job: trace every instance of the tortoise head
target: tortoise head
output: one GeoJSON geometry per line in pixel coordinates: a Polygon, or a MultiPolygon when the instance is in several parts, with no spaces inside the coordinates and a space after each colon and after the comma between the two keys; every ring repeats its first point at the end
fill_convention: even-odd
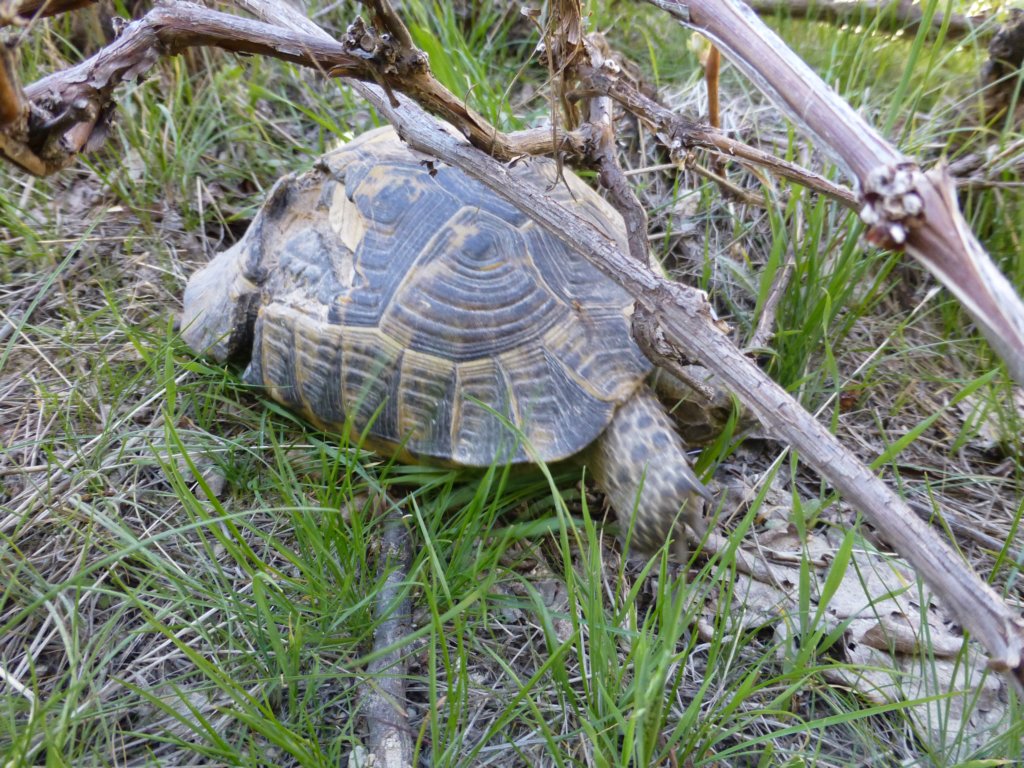
{"type": "Polygon", "coordinates": [[[291,177],[285,177],[271,189],[267,201],[242,238],[235,245],[219,254],[189,279],[184,294],[184,307],[180,325],[182,338],[193,351],[221,362],[229,361],[243,362],[251,356],[255,322],[264,291],[264,284],[276,265],[280,244],[277,238],[293,197],[291,177]]]}
{"type": "Polygon", "coordinates": [[[261,297],[260,285],[249,276],[244,268],[246,239],[219,255],[190,278],[185,290],[183,315],[181,321],[181,336],[188,346],[198,354],[206,355],[220,362],[249,358],[251,351],[254,324],[261,297]]]}

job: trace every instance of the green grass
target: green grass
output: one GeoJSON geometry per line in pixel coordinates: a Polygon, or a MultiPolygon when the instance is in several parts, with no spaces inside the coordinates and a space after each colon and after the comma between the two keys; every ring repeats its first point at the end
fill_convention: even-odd
{"type": "MultiPolygon", "coordinates": [[[[731,488],[716,513],[730,546],[715,556],[696,555],[684,580],[658,556],[640,565],[622,560],[598,497],[580,491],[581,469],[461,471],[398,465],[317,431],[240,385],[236,373],[189,355],[172,327],[186,277],[241,233],[273,182],[376,119],[344,88],[280,63],[205,51],[162,63],[148,81],[118,90],[119,120],[108,146],[54,179],[31,181],[8,169],[0,182],[0,357],[0,765],[339,765],[366,741],[362,712],[378,612],[381,505],[400,508],[415,544],[408,582],[415,616],[404,645],[412,738],[423,761],[437,766],[588,765],[991,765],[1022,760],[1021,704],[1011,693],[1003,718],[970,733],[949,716],[964,700],[981,721],[986,694],[947,695],[909,683],[934,676],[944,660],[928,653],[912,658],[905,700],[875,701],[835,676],[860,669],[842,656],[844,623],[829,619],[826,598],[846,579],[869,581],[873,540],[825,485],[775,445],[728,434],[706,450],[699,466],[731,488]],[[794,532],[796,598],[780,617],[736,571],[735,550],[780,530],[794,532]],[[933,697],[931,731],[915,719],[920,697],[933,697]],[[830,545],[827,569],[815,565],[822,540],[830,545]]],[[[731,166],[730,176],[775,201],[769,211],[741,205],[693,173],[642,175],[657,255],[669,270],[707,290],[740,344],[748,343],[785,262],[793,268],[763,365],[915,503],[952,512],[1007,542],[1003,549],[958,542],[996,589],[1019,601],[1024,479],[1020,440],[1024,403],[958,306],[906,260],[864,246],[856,217],[813,194],[774,179],[767,185],[731,166]]],[[[771,23],[826,78],[906,151],[932,159],[976,152],[977,143],[962,143],[981,43],[950,46],[778,18],[771,23]]],[[[448,3],[405,3],[415,37],[446,86],[504,129],[539,123],[548,107],[528,25],[495,9],[468,24],[448,3]]],[[[685,33],[648,7],[602,2],[591,19],[686,111],[700,103],[699,68],[685,33]]],[[[962,190],[964,214],[1018,288],[1024,283],[1020,178],[1004,170],[997,185],[962,190]]],[[[841,179],[830,159],[766,109],[752,88],[727,67],[722,94],[726,115],[738,137],[841,179]]],[[[26,81],[86,45],[62,22],[39,25],[20,48],[26,81]]],[[[1005,123],[985,129],[992,146],[1013,147],[1021,132],[1005,123]]],[[[320,21],[339,31],[355,14],[339,6],[320,21]]],[[[638,166],[658,159],[628,147],[625,161],[638,166]]],[[[960,670],[977,666],[978,656],[960,651],[960,670]]]]}

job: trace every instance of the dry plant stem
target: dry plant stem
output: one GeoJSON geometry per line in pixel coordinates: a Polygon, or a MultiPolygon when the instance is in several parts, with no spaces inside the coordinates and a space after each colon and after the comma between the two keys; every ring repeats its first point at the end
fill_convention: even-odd
{"type": "Polygon", "coordinates": [[[939,165],[924,174],[929,183],[918,187],[928,218],[925,225],[911,230],[906,249],[927,267],[960,301],[1006,364],[1011,374],[1020,384],[1024,385],[1024,305],[1012,286],[990,259],[967,225],[959,211],[954,181],[943,166],[939,165]]]}
{"type": "MultiPolygon", "coordinates": [[[[712,181],[721,188],[725,194],[742,203],[762,208],[767,208],[768,202],[764,196],[739,186],[725,176],[694,162],[686,162],[685,167],[697,175],[712,181]]],[[[722,157],[719,155],[715,166],[722,170],[722,157]]]]}
{"type": "MultiPolygon", "coordinates": [[[[632,258],[649,267],[651,263],[647,237],[648,231],[648,219],[647,214],[625,176],[619,162],[616,144],[611,99],[605,95],[590,98],[588,126],[593,133],[592,154],[598,165],[600,182],[608,191],[613,203],[622,215],[626,226],[628,247],[632,258]]],[[[599,69],[602,65],[601,54],[593,44],[587,46],[592,66],[599,69]]]]}
{"type": "Polygon", "coordinates": [[[1024,385],[1024,303],[978,243],[959,212],[951,179],[940,169],[922,175],[908,158],[896,151],[744,5],[736,0],[647,0],[711,39],[761,90],[821,140],[851,169],[868,196],[877,190],[880,178],[890,177],[899,170],[912,179],[912,186],[893,200],[897,207],[913,194],[918,216],[908,207],[901,218],[890,214],[889,199],[880,211],[870,210],[872,230],[891,235],[889,245],[902,247],[925,266],[961,301],[1018,383],[1024,385]]]}
{"type": "Polygon", "coordinates": [[[98,0],[14,0],[10,2],[0,0],[0,28],[11,24],[22,25],[36,18],[48,17],[94,4],[98,0]]]}
{"type": "Polygon", "coordinates": [[[407,527],[398,508],[388,503],[388,511],[384,513],[384,529],[378,563],[378,578],[384,581],[376,596],[375,617],[378,623],[374,636],[374,658],[367,667],[371,683],[366,685],[362,705],[369,732],[368,745],[377,765],[392,768],[404,768],[412,765],[413,752],[410,728],[407,720],[405,682],[407,671],[401,648],[402,641],[410,635],[411,604],[409,597],[409,571],[412,560],[411,544],[407,527]]]}
{"type": "Polygon", "coordinates": [[[1018,186],[1019,182],[1006,181],[1003,175],[1018,176],[1024,175],[1024,137],[1009,143],[998,152],[993,155],[974,153],[962,157],[950,163],[947,170],[954,179],[958,188],[971,188],[1013,186],[1018,186]]]}
{"type": "Polygon", "coordinates": [[[361,83],[358,88],[411,146],[458,167],[506,198],[636,296],[638,308],[656,320],[648,325],[650,333],[641,334],[656,361],[680,376],[680,356],[699,361],[720,377],[773,433],[788,441],[815,470],[829,479],[844,497],[865,513],[885,537],[918,571],[966,627],[988,650],[992,667],[1008,673],[1024,689],[1024,622],[1012,613],[996,592],[966,566],[963,560],[906,506],[895,494],[828,431],[734,347],[714,323],[709,305],[699,292],[659,278],[636,261],[618,252],[612,243],[574,215],[551,202],[541,190],[519,184],[501,163],[476,151],[437,126],[421,109],[403,98],[401,106],[394,109],[379,90],[361,83]]]}
{"type": "MultiPolygon", "coordinates": [[[[1009,560],[1019,564],[1024,562],[1024,550],[1006,547],[1006,541],[1001,541],[979,529],[977,524],[947,510],[942,513],[942,521],[936,524],[940,526],[947,526],[955,535],[969,540],[995,553],[1005,550],[1005,556],[1009,560]]],[[[935,519],[936,511],[930,506],[920,502],[908,501],[910,507],[924,522],[931,522],[935,519]]]]}
{"type": "Polygon", "coordinates": [[[845,102],[821,81],[819,77],[744,5],[736,0],[647,0],[687,25],[706,36],[746,75],[792,117],[811,131],[846,164],[857,178],[862,178],[879,165],[893,165],[908,161],[906,157],[892,148],[845,102]]]}
{"type": "MultiPolygon", "coordinates": [[[[880,29],[915,33],[925,19],[922,4],[917,0],[747,0],[749,6],[761,14],[779,13],[793,18],[810,17],[827,21],[871,24],[876,18],[880,29]]],[[[947,22],[942,13],[936,12],[930,20],[931,33],[937,33],[945,25],[945,35],[947,39],[964,37],[974,32],[988,20],[989,16],[977,15],[950,14],[947,22]]],[[[946,7],[943,2],[938,7],[946,7]]]]}
{"type": "Polygon", "coordinates": [[[589,113],[589,125],[596,136],[592,153],[598,164],[600,182],[608,191],[613,203],[623,216],[627,232],[627,240],[631,257],[649,267],[650,257],[647,238],[648,228],[647,214],[624,175],[618,159],[611,109],[611,100],[606,97],[596,97],[591,102],[589,113]]]}
{"type": "MultiPolygon", "coordinates": [[[[708,105],[708,124],[717,131],[721,128],[719,95],[719,83],[721,60],[720,52],[714,45],[710,45],[704,63],[705,77],[708,105]]],[[[720,155],[714,157],[711,165],[713,173],[724,178],[726,173],[724,160],[720,155]]]]}
{"type": "Polygon", "coordinates": [[[120,83],[142,78],[165,53],[176,53],[190,46],[213,45],[238,52],[264,54],[323,69],[334,68],[358,76],[373,77],[377,68],[367,57],[355,54],[333,39],[290,33],[262,23],[217,12],[188,2],[179,2],[172,6],[158,6],[140,20],[129,25],[118,39],[82,63],[44,78],[25,88],[24,96],[36,109],[36,118],[1,136],[4,154],[31,172],[44,175],[68,166],[82,145],[68,140],[76,127],[94,122],[101,112],[109,108],[113,90],[120,83]]]}
{"type": "MultiPolygon", "coordinates": [[[[473,126],[457,120],[452,121],[474,145],[495,157],[506,160],[514,160],[526,155],[550,154],[553,150],[578,157],[584,157],[589,136],[580,131],[564,131],[547,127],[502,133],[478,116],[477,119],[485,126],[482,132],[474,130],[473,126]]],[[[318,36],[325,40],[334,40],[331,36],[310,19],[283,0],[234,0],[233,4],[266,22],[311,36],[318,36]]],[[[429,101],[422,106],[436,114],[443,114],[429,101]]]]}
{"type": "Polygon", "coordinates": [[[717,129],[721,127],[719,111],[719,90],[720,54],[717,48],[712,45],[709,49],[705,66],[705,75],[708,103],[708,121],[712,128],[717,129]]]}
{"type": "MultiPolygon", "coordinates": [[[[748,345],[749,349],[754,351],[768,349],[775,334],[775,322],[778,307],[789,286],[790,281],[795,270],[792,248],[790,247],[784,250],[784,261],[774,276],[769,293],[762,307],[755,330],[748,345]]],[[[802,231],[798,225],[794,231],[802,231]]]]}
{"type": "MultiPolygon", "coordinates": [[[[190,47],[215,46],[238,53],[266,55],[322,70],[333,69],[339,74],[355,77],[374,77],[378,72],[371,52],[350,49],[331,38],[285,32],[260,22],[219,12],[191,2],[177,2],[172,5],[156,7],[139,20],[131,23],[116,41],[77,66],[42,79],[26,88],[26,95],[34,99],[68,82],[89,81],[100,78],[103,86],[107,85],[106,73],[120,73],[120,67],[137,67],[140,61],[145,62],[142,52],[148,50],[155,59],[162,54],[174,55],[190,47]]],[[[122,76],[117,82],[131,78],[122,76]]]]}
{"type": "Polygon", "coordinates": [[[701,148],[715,152],[726,158],[764,167],[776,175],[786,178],[827,196],[851,208],[858,207],[858,197],[850,190],[804,168],[732,139],[716,129],[695,122],[674,113],[643,94],[623,79],[599,72],[586,73],[588,89],[609,95],[626,109],[650,124],[670,150],[683,151],[693,148],[701,148]]]}
{"type": "Polygon", "coordinates": [[[0,128],[14,122],[22,113],[25,105],[23,95],[16,74],[16,67],[13,52],[0,44],[0,128]]]}
{"type": "MultiPolygon", "coordinates": [[[[22,117],[0,133],[0,153],[33,174],[47,175],[66,167],[89,140],[91,127],[110,106],[113,90],[118,84],[144,77],[162,55],[177,53],[189,47],[209,45],[241,53],[268,55],[341,76],[380,82],[409,94],[443,118],[462,129],[475,144],[504,159],[552,151],[552,132],[545,129],[502,134],[431,77],[424,60],[415,53],[387,57],[396,51],[391,43],[368,31],[337,41],[317,27],[314,34],[309,26],[288,29],[212,10],[189,2],[178,2],[169,6],[159,6],[126,27],[120,38],[82,63],[46,77],[27,87],[21,98],[34,106],[34,118],[22,117]]],[[[583,135],[558,133],[558,150],[578,154],[583,152],[583,135]]],[[[12,95],[4,104],[18,101],[17,82],[0,74],[0,84],[9,83],[12,95]]]]}
{"type": "MultiPolygon", "coordinates": [[[[163,53],[198,45],[212,45],[239,52],[255,52],[300,63],[315,69],[379,82],[385,79],[378,62],[373,62],[371,53],[360,50],[357,56],[313,23],[267,26],[184,2],[159,7],[126,28],[119,39],[79,65],[41,79],[25,90],[39,119],[0,130],[0,154],[35,175],[46,176],[68,166],[82,148],[92,149],[104,138],[90,135],[90,127],[110,106],[112,92],[118,84],[144,77],[163,53]]],[[[505,134],[500,132],[413,63],[405,61],[388,86],[410,94],[431,111],[460,128],[476,146],[499,158],[511,160],[524,155],[558,152],[584,158],[586,136],[580,131],[533,129],[505,134]]],[[[744,159],[852,205],[855,199],[851,192],[803,169],[679,118],[673,134],[687,139],[687,145],[703,146],[733,158],[744,159]]],[[[272,20],[263,10],[273,4],[260,0],[244,0],[236,4],[261,18],[272,20]]],[[[13,93],[17,94],[17,81],[8,78],[13,93]]],[[[672,116],[653,101],[648,103],[672,116]]],[[[621,101],[623,87],[615,97],[621,101]]]]}

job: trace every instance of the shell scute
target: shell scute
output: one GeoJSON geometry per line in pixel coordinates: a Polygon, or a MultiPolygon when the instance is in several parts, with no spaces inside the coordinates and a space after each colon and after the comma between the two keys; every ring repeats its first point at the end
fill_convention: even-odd
{"type": "MultiPolygon", "coordinates": [[[[343,364],[340,383],[345,410],[355,430],[360,434],[367,429],[372,437],[390,443],[398,444],[404,441],[407,430],[400,425],[398,396],[403,347],[377,329],[343,328],[343,364]]],[[[326,426],[337,430],[341,425],[330,424],[326,426]]],[[[315,410],[315,404],[311,404],[311,410],[315,410]]]]}
{"type": "Polygon", "coordinates": [[[403,339],[412,349],[461,361],[497,354],[517,347],[565,317],[565,308],[549,292],[537,290],[537,275],[522,258],[526,247],[517,231],[491,215],[477,209],[461,208],[424,248],[413,272],[407,273],[380,321],[381,328],[392,337],[403,339]]]}
{"type": "Polygon", "coordinates": [[[440,460],[451,460],[453,448],[451,429],[453,408],[459,396],[456,390],[458,382],[456,367],[451,361],[433,356],[406,350],[403,356],[400,378],[401,386],[398,393],[399,401],[399,433],[408,435],[405,446],[411,454],[430,457],[440,460]]]}
{"type": "MultiPolygon", "coordinates": [[[[596,397],[581,384],[574,372],[568,371],[564,361],[556,357],[544,345],[524,345],[500,356],[503,371],[509,371],[512,401],[514,405],[515,421],[529,445],[538,450],[558,456],[570,456],[591,441],[580,445],[580,434],[599,434],[607,424],[610,417],[608,409],[609,400],[596,397]]],[[[518,461],[528,460],[528,453],[521,448],[516,455],[518,461]]]]}
{"type": "Polygon", "coordinates": [[[517,424],[518,420],[508,375],[498,359],[483,358],[458,365],[457,395],[453,403],[450,427],[452,458],[456,463],[472,466],[481,465],[480,457],[490,455],[492,459],[513,460],[521,453],[518,436],[507,428],[509,424],[517,424]]]}
{"type": "Polygon", "coordinates": [[[389,189],[381,175],[391,177],[395,172],[384,174],[389,168],[378,167],[374,174],[366,176],[353,193],[351,187],[346,186],[346,194],[356,207],[361,220],[362,235],[357,247],[358,255],[357,281],[349,295],[349,308],[346,314],[346,324],[365,327],[377,327],[382,315],[395,299],[395,294],[403,280],[420,268],[428,244],[462,206],[457,199],[440,191],[428,195],[427,182],[423,178],[412,181],[399,174],[389,189]]]}

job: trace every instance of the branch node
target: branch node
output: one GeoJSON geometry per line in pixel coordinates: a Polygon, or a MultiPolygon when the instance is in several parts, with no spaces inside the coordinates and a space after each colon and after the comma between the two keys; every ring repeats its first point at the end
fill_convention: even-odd
{"type": "Polygon", "coordinates": [[[915,162],[902,162],[894,164],[878,166],[868,173],[864,182],[860,218],[869,227],[867,238],[874,245],[886,248],[900,250],[904,247],[910,231],[923,225],[925,216],[922,196],[919,190],[927,181],[915,162]]]}

